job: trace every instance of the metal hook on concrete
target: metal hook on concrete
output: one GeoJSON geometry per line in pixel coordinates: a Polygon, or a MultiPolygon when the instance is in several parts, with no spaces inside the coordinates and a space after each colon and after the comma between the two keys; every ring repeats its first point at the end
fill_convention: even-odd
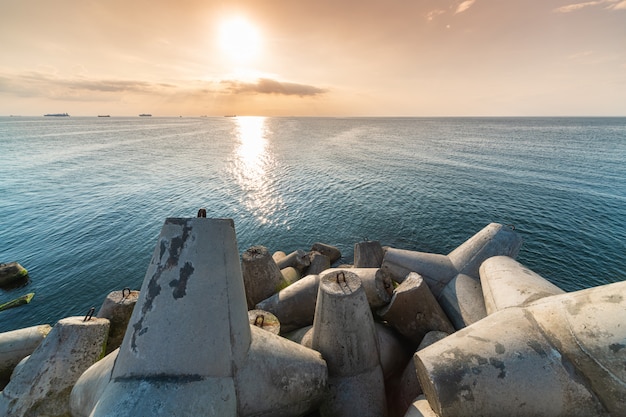
{"type": "Polygon", "coordinates": [[[515,230],[515,225],[513,224],[507,224],[506,226],[510,227],[512,230],[515,230]]]}
{"type": "Polygon", "coordinates": [[[205,218],[207,217],[207,213],[205,208],[200,208],[197,215],[198,218],[205,218]]]}
{"type": "Polygon", "coordinates": [[[336,276],[336,281],[338,285],[340,282],[340,275],[344,283],[346,283],[346,279],[344,271],[339,271],[336,276]]]}
{"type": "Polygon", "coordinates": [[[258,327],[263,327],[264,321],[264,315],[257,315],[254,322],[254,325],[258,327]]]}
{"type": "Polygon", "coordinates": [[[131,295],[131,289],[129,287],[125,287],[122,291],[122,299],[124,299],[129,296],[131,295]],[[128,292],[128,293],[126,296],[125,293],[127,290],[128,292]]]}
{"type": "Polygon", "coordinates": [[[83,321],[83,322],[91,320],[92,317],[95,311],[95,307],[91,307],[89,311],[85,317],[83,321]]]}

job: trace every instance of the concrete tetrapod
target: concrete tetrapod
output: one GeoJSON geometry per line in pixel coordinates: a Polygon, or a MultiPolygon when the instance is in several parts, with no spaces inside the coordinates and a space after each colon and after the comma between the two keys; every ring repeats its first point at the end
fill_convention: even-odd
{"type": "Polygon", "coordinates": [[[564,291],[510,257],[502,256],[498,256],[487,259],[479,269],[486,310],[488,314],[510,307],[521,307],[548,296],[563,294],[564,291]]]}
{"type": "Polygon", "coordinates": [[[327,380],[327,368],[319,354],[260,329],[252,329],[248,322],[247,305],[233,222],[229,219],[190,218],[186,219],[167,219],[163,227],[127,330],[111,374],[111,379],[91,413],[90,417],[113,416],[284,416],[299,415],[316,407],[323,398],[327,380]]]}
{"type": "Polygon", "coordinates": [[[265,247],[259,245],[249,248],[243,253],[241,262],[243,279],[246,295],[248,309],[254,308],[255,304],[269,297],[288,285],[283,276],[278,265],[265,247]]]}
{"type": "Polygon", "coordinates": [[[405,279],[409,272],[417,272],[425,279],[433,294],[457,329],[477,321],[482,318],[480,311],[484,311],[482,295],[482,291],[474,291],[470,297],[459,297],[464,291],[458,291],[458,285],[471,289],[467,282],[468,278],[474,279],[479,286],[479,268],[483,261],[493,256],[503,255],[516,258],[522,243],[521,237],[510,228],[497,223],[491,223],[447,255],[441,255],[386,247],[381,269],[395,280],[401,282],[405,279]],[[459,282],[450,282],[459,274],[467,275],[459,282]],[[469,302],[469,306],[458,305],[469,302]],[[471,315],[464,314],[471,311],[471,315]],[[446,289],[450,284],[451,288],[446,289]]]}
{"type": "Polygon", "coordinates": [[[101,318],[92,318],[88,320],[82,317],[70,317],[58,321],[46,337],[14,374],[0,396],[0,415],[16,417],[25,416],[69,416],[69,400],[71,389],[82,373],[97,361],[103,354],[109,329],[109,320],[101,318]]]}
{"type": "Polygon", "coordinates": [[[383,374],[379,360],[378,340],[371,311],[363,288],[357,275],[347,271],[333,271],[321,274],[318,298],[312,332],[312,348],[320,352],[327,363],[329,376],[329,393],[319,410],[323,417],[360,416],[387,416],[387,410],[383,374]]]}
{"type": "Polygon", "coordinates": [[[51,329],[50,325],[46,324],[44,325],[39,325],[7,332],[0,333],[0,389],[4,387],[8,382],[13,370],[22,359],[31,354],[44,339],[51,329]]]}
{"type": "Polygon", "coordinates": [[[475,415],[490,416],[526,416],[531,415],[554,416],[622,416],[626,407],[626,328],[622,323],[626,306],[626,281],[585,290],[547,297],[524,307],[511,307],[495,312],[484,319],[416,353],[415,362],[420,383],[433,410],[442,417],[475,415]]]}

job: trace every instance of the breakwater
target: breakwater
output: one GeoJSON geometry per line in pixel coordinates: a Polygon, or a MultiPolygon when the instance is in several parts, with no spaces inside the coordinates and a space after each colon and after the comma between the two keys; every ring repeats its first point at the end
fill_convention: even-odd
{"type": "Polygon", "coordinates": [[[566,293],[514,259],[523,242],[513,228],[492,222],[446,255],[382,247],[374,240],[355,244],[355,264],[319,268],[336,258],[336,247],[319,243],[306,252],[268,254],[260,247],[251,248],[248,255],[240,258],[232,219],[168,218],[162,229],[140,291],[124,290],[112,295],[96,314],[60,320],[34,349],[30,357],[16,366],[10,381],[0,396],[0,412],[5,415],[140,416],[176,415],[185,416],[392,416],[539,415],[556,416],[623,415],[625,393],[626,330],[620,320],[626,304],[624,282],[566,293]],[[272,289],[261,302],[248,293],[249,282],[267,281],[272,289]],[[125,328],[123,339],[115,343],[109,335],[117,332],[125,328]],[[273,331],[264,330],[265,310],[273,331]],[[275,328],[282,321],[291,325],[288,331],[275,328]],[[128,314],[116,315],[116,304],[128,314]],[[327,263],[310,260],[327,256],[327,263]]]}

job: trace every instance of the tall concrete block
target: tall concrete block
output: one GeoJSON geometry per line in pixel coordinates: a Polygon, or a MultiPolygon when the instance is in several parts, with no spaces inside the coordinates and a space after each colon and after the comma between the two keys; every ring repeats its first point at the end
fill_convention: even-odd
{"type": "Polygon", "coordinates": [[[379,347],[374,322],[365,292],[357,275],[346,271],[333,271],[321,275],[318,297],[312,333],[312,348],[320,352],[327,363],[329,375],[329,394],[320,409],[320,416],[386,416],[387,412],[383,375],[379,360],[379,347]]]}
{"type": "Polygon", "coordinates": [[[140,292],[140,296],[111,374],[111,378],[98,401],[88,401],[96,404],[89,416],[231,416],[246,417],[249,411],[263,416],[262,411],[276,406],[285,411],[285,416],[294,409],[305,412],[321,397],[327,374],[324,361],[317,354],[286,356],[284,343],[290,343],[298,349],[297,345],[255,327],[251,329],[233,223],[230,219],[193,218],[189,219],[166,219],[140,292]],[[284,387],[285,369],[289,369],[292,377],[299,381],[278,400],[275,393],[284,387]],[[269,386],[258,384],[259,372],[264,372],[269,386]],[[269,360],[260,352],[282,352],[269,360]],[[308,391],[299,390],[305,384],[308,391]]]}
{"type": "Polygon", "coordinates": [[[51,329],[50,325],[46,324],[44,325],[39,325],[7,332],[0,333],[0,388],[3,388],[9,381],[12,371],[22,359],[31,354],[44,339],[51,329]]]}
{"type": "Polygon", "coordinates": [[[103,356],[110,323],[107,319],[93,318],[87,320],[83,317],[70,317],[58,321],[50,332],[15,374],[0,395],[0,415],[16,417],[25,416],[69,416],[69,401],[71,389],[82,373],[103,356]]]}
{"type": "Polygon", "coordinates": [[[381,245],[379,241],[362,241],[364,242],[359,242],[354,245],[354,268],[381,268],[384,253],[381,245]]]}
{"type": "Polygon", "coordinates": [[[378,315],[392,326],[412,343],[414,348],[418,346],[425,334],[431,331],[439,331],[451,333],[455,330],[441,307],[432,294],[427,284],[419,274],[411,272],[402,283],[395,289],[390,303],[378,311],[378,315]]]}
{"type": "Polygon", "coordinates": [[[105,354],[109,354],[120,346],[123,340],[133,310],[140,292],[127,289],[119,291],[114,291],[108,294],[97,314],[97,317],[106,318],[110,321],[109,335],[105,354]]]}
{"type": "Polygon", "coordinates": [[[241,267],[246,295],[248,309],[252,309],[259,302],[269,297],[288,285],[280,270],[281,269],[265,247],[258,245],[247,249],[242,255],[241,267]]]}
{"type": "Polygon", "coordinates": [[[550,296],[565,293],[561,289],[508,256],[495,256],[484,261],[479,270],[487,314],[491,314],[504,308],[525,306],[540,299],[550,296]]]}

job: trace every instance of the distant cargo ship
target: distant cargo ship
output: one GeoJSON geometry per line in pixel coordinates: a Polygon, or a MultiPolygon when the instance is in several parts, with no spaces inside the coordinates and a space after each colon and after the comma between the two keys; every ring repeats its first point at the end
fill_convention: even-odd
{"type": "Polygon", "coordinates": [[[223,116],[225,117],[237,117],[237,115],[235,114],[229,114],[227,115],[223,116]]]}
{"type": "Polygon", "coordinates": [[[55,113],[53,114],[46,114],[43,116],[50,117],[69,117],[69,114],[67,113],[55,113]]]}
{"type": "Polygon", "coordinates": [[[110,117],[110,115],[98,115],[98,117],[110,117]]]}
{"type": "Polygon", "coordinates": [[[152,116],[151,114],[147,114],[143,113],[138,115],[141,117],[150,117],[152,116]]]}

